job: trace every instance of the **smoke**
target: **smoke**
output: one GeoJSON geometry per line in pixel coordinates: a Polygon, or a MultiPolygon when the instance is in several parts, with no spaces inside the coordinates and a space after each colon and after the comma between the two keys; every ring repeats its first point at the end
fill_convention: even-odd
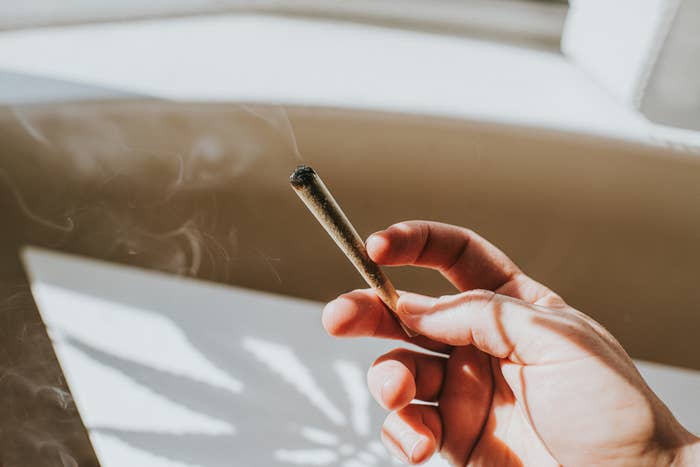
{"type": "MultiPolygon", "coordinates": [[[[201,206],[191,206],[188,212],[182,212],[180,198],[197,194],[224,190],[239,179],[244,185],[248,174],[271,169],[260,162],[270,159],[269,153],[279,154],[282,176],[286,177],[290,168],[302,161],[294,128],[285,108],[246,105],[206,108],[192,104],[182,109],[146,102],[131,108],[125,104],[109,106],[68,104],[55,111],[39,107],[13,108],[12,113],[21,128],[31,140],[40,144],[40,152],[50,151],[51,156],[35,163],[55,177],[41,182],[48,183],[47,192],[64,191],[60,199],[41,198],[36,205],[29,205],[22,192],[36,192],[36,179],[21,183],[11,171],[0,169],[0,184],[7,187],[26,220],[62,234],[71,234],[81,225],[90,225],[91,233],[80,227],[67,243],[76,245],[92,256],[108,259],[131,257],[128,261],[180,275],[198,276],[203,272],[208,279],[226,281],[241,245],[236,226],[230,223],[224,232],[210,213],[221,213],[228,201],[214,195],[201,197],[201,206]],[[71,193],[71,185],[87,185],[89,193],[71,193]],[[131,198],[128,206],[115,206],[115,196],[131,198]],[[126,120],[132,112],[138,119],[138,126],[126,120]],[[62,219],[44,214],[49,212],[63,212],[62,219]]],[[[250,246],[279,284],[282,280],[274,264],[280,260],[256,246],[250,246]]],[[[279,184],[282,177],[269,177],[279,184]]]]}
{"type": "Polygon", "coordinates": [[[286,139],[288,145],[291,150],[293,155],[299,163],[304,161],[299,151],[295,132],[292,125],[291,121],[285,108],[281,107],[277,107],[265,108],[264,110],[246,105],[242,105],[242,108],[266,122],[272,127],[278,130],[279,134],[286,139]]]}
{"type": "Polygon", "coordinates": [[[0,183],[4,184],[9,189],[13,196],[16,205],[25,216],[31,221],[41,225],[61,232],[68,233],[72,232],[76,226],[70,217],[66,217],[64,223],[57,223],[34,212],[27,204],[16,186],[6,171],[0,168],[0,183]]]}
{"type": "Polygon", "coordinates": [[[78,467],[79,463],[63,443],[44,430],[38,430],[29,423],[12,427],[4,427],[0,432],[3,436],[2,443],[4,449],[2,466],[11,467],[41,466],[52,467],[78,467]]]}
{"type": "Polygon", "coordinates": [[[42,144],[46,146],[50,146],[48,139],[33,125],[27,117],[24,112],[17,108],[14,107],[10,109],[12,113],[17,120],[20,125],[33,140],[42,144]]]}
{"type": "Polygon", "coordinates": [[[153,248],[162,249],[166,244],[171,252],[169,261],[159,264],[159,269],[181,275],[197,276],[205,259],[212,268],[211,274],[218,279],[226,281],[231,257],[228,249],[223,245],[212,235],[203,230],[196,218],[190,218],[175,229],[160,233],[145,230],[137,226],[132,226],[128,229],[122,231],[119,238],[115,240],[115,246],[123,246],[130,255],[144,254],[153,248]]]}
{"type": "MultiPolygon", "coordinates": [[[[251,201],[239,194],[256,187],[249,175],[266,172],[274,184],[286,185],[286,176],[302,159],[291,118],[283,107],[234,106],[147,102],[66,104],[54,107],[32,106],[11,108],[9,121],[0,121],[0,135],[6,143],[0,158],[0,195],[10,208],[8,223],[13,234],[3,235],[1,249],[7,255],[14,254],[23,243],[30,243],[176,274],[228,282],[242,249],[250,250],[275,283],[283,282],[278,267],[280,259],[244,238],[231,216],[233,203],[238,213],[251,201]]],[[[13,309],[13,326],[6,327],[1,345],[13,351],[0,352],[0,393],[12,392],[30,412],[8,411],[0,422],[0,466],[5,467],[75,467],[91,454],[75,452],[82,435],[74,400],[59,382],[47,385],[47,369],[57,370],[50,355],[29,350],[44,336],[39,324],[27,321],[32,305],[25,292],[0,297],[2,317],[13,309]]],[[[257,207],[250,205],[248,215],[257,216],[257,207]]],[[[6,290],[8,284],[0,284],[0,290],[6,290]]]]}
{"type": "Polygon", "coordinates": [[[267,255],[258,248],[254,248],[254,251],[260,256],[267,266],[275,278],[278,283],[282,283],[282,279],[274,264],[275,262],[279,262],[281,258],[274,258],[267,255]]]}
{"type": "Polygon", "coordinates": [[[0,368],[0,387],[4,387],[6,390],[10,387],[14,386],[14,390],[19,390],[36,402],[45,402],[65,410],[73,407],[73,400],[70,393],[56,386],[41,384],[37,384],[29,378],[23,375],[16,369],[4,368],[0,368]]]}

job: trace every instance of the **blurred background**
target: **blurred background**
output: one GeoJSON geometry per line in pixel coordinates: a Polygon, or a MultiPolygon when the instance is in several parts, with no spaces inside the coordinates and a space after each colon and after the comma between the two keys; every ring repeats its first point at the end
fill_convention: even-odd
{"type": "MultiPolygon", "coordinates": [[[[135,1],[107,2],[30,0],[0,6],[0,205],[4,217],[0,249],[0,466],[47,466],[392,465],[376,436],[382,414],[367,398],[362,375],[374,356],[396,344],[336,342],[324,336],[318,317],[322,301],[364,284],[291,191],[286,178],[297,164],[310,164],[319,171],[363,237],[400,219],[425,218],[468,226],[500,246],[527,272],[610,329],[632,355],[647,380],[687,428],[700,432],[700,369],[697,265],[700,261],[700,92],[700,5],[690,0],[546,1],[523,0],[135,1]]],[[[399,288],[438,295],[452,290],[436,273],[398,268],[388,272],[399,288]]]]}
{"type": "Polygon", "coordinates": [[[58,6],[52,2],[38,0],[7,8],[3,15],[2,28],[7,29],[60,25],[71,25],[94,22],[118,21],[196,15],[236,13],[262,13],[338,19],[380,23],[385,26],[400,26],[436,29],[446,32],[476,33],[496,37],[500,36],[511,37],[516,41],[534,39],[552,46],[557,45],[567,8],[567,2],[562,0],[440,0],[436,3],[412,0],[403,2],[390,0],[374,1],[271,1],[267,0],[249,1],[169,1],[149,2],[148,6],[140,2],[106,2],[99,5],[86,1],[70,1],[58,6]]]}

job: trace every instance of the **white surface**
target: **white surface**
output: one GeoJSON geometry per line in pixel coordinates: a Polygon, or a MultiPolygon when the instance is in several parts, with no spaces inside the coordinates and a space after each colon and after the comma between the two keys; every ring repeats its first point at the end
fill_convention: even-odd
{"type": "Polygon", "coordinates": [[[700,372],[679,368],[671,367],[654,363],[637,361],[636,363],[642,375],[659,397],[667,404],[681,424],[694,433],[700,435],[700,372]]]}
{"type": "Polygon", "coordinates": [[[560,3],[511,0],[349,0],[338,1],[318,0],[152,0],[145,2],[138,0],[101,1],[87,0],[61,0],[60,5],[54,0],[25,0],[21,2],[5,2],[0,15],[0,28],[5,29],[63,24],[73,24],[191,14],[207,14],[243,12],[268,12],[272,14],[303,14],[344,19],[358,19],[391,24],[412,24],[421,27],[444,27],[452,30],[463,31],[476,30],[493,36],[503,35],[517,41],[534,41],[541,46],[545,43],[550,48],[558,47],[567,6],[560,3]]]}
{"type": "Polygon", "coordinates": [[[561,55],[469,39],[351,24],[255,16],[222,16],[10,32],[0,34],[0,65],[2,69],[60,79],[144,95],[180,100],[250,101],[372,109],[448,116],[559,129],[639,140],[649,138],[647,123],[639,114],[618,104],[602,89],[561,55]]]}
{"type": "MultiPolygon", "coordinates": [[[[308,466],[373,467],[394,463],[378,441],[384,411],[371,401],[365,385],[365,370],[374,358],[397,344],[377,341],[346,341],[329,338],[320,326],[320,304],[230,288],[28,248],[23,254],[35,296],[76,403],[103,467],[143,466],[173,467],[196,466],[308,466]],[[211,368],[243,382],[239,389],[232,391],[211,368]],[[171,363],[168,367],[153,356],[171,350],[171,363]],[[143,347],[142,335],[149,335],[148,348],[143,347]]],[[[438,456],[427,465],[434,467],[446,465],[438,456]]]]}
{"type": "MultiPolygon", "coordinates": [[[[121,467],[126,465],[191,466],[228,466],[233,458],[245,466],[326,465],[352,467],[387,465],[390,457],[377,441],[383,413],[375,403],[370,403],[364,380],[365,370],[372,360],[397,343],[333,339],[325,335],[319,320],[320,304],[209,284],[30,248],[22,254],[32,280],[32,288],[50,332],[58,356],[77,405],[104,467],[121,467]],[[130,347],[132,333],[126,328],[109,323],[122,314],[126,303],[131,313],[144,315],[131,323],[151,335],[151,349],[156,353],[169,342],[173,327],[179,327],[191,345],[183,347],[212,364],[243,380],[242,392],[231,392],[199,379],[199,369],[189,357],[189,370],[161,368],[145,355],[140,359],[122,358],[116,346],[130,347]],[[74,319],[92,313],[104,319],[74,319]],[[71,294],[70,306],[63,298],[71,294]],[[100,336],[99,342],[87,336],[100,336]]],[[[700,390],[700,372],[638,361],[643,376],[687,428],[700,434],[700,408],[696,400],[700,390]]],[[[436,456],[428,465],[434,467],[446,465],[436,456]]]]}
{"type": "MultiPolygon", "coordinates": [[[[89,297],[47,284],[36,284],[33,289],[37,297],[51,296],[53,307],[44,307],[43,319],[46,325],[60,332],[70,333],[74,337],[90,345],[124,359],[141,362],[157,369],[180,375],[186,375],[199,381],[239,393],[243,387],[242,383],[213,365],[188,342],[184,333],[165,318],[159,315],[112,302],[107,305],[101,298],[89,297]],[[152,329],[159,329],[159,346],[153,347],[153,337],[151,333],[152,329]],[[123,342],[113,339],[114,335],[129,336],[129,345],[125,346],[123,342]],[[82,327],[65,329],[65,325],[70,322],[82,322],[82,327]],[[57,316],[52,310],[60,311],[57,316]]],[[[39,297],[39,306],[44,306],[39,297]]]]}
{"type": "MultiPolygon", "coordinates": [[[[55,332],[51,332],[52,342],[62,362],[68,362],[63,368],[67,379],[74,385],[80,387],[99,385],[99,390],[79,391],[73,395],[80,408],[84,423],[90,427],[114,428],[122,430],[143,430],[177,434],[187,433],[224,434],[232,433],[236,430],[231,424],[192,411],[163,397],[156,392],[144,386],[135,385],[128,376],[112,371],[91,359],[75,347],[70,345],[55,332]]],[[[36,296],[53,297],[51,290],[42,290],[36,296]]],[[[53,305],[42,309],[53,309],[53,305]]]]}
{"type": "Polygon", "coordinates": [[[637,107],[641,98],[648,74],[655,61],[666,32],[680,0],[571,0],[569,13],[562,40],[562,49],[580,68],[597,80],[613,95],[625,104],[637,107]]]}
{"type": "Polygon", "coordinates": [[[136,466],[143,467],[201,467],[194,464],[187,464],[163,458],[135,448],[122,441],[117,437],[95,432],[91,433],[91,440],[98,456],[102,461],[102,467],[136,466]]]}
{"type": "MultiPolygon", "coordinates": [[[[0,33],[0,69],[11,73],[11,80],[0,78],[6,89],[0,90],[0,103],[20,104],[26,102],[77,99],[76,83],[85,86],[84,98],[105,97],[109,92],[117,99],[129,94],[177,100],[229,101],[327,106],[453,117],[558,130],[692,150],[700,149],[700,131],[678,131],[650,123],[640,112],[622,102],[577,64],[561,55],[478,40],[347,23],[249,15],[218,16],[29,30],[0,33]],[[66,81],[49,83],[50,93],[36,83],[37,77],[66,81]],[[27,80],[18,79],[12,73],[28,73],[27,80]]],[[[627,64],[637,68],[637,58],[627,64]]]]}
{"type": "Polygon", "coordinates": [[[323,390],[319,387],[309,369],[294,353],[289,347],[259,338],[245,337],[242,342],[243,348],[259,361],[281,377],[285,381],[290,384],[313,405],[323,412],[333,424],[342,426],[347,424],[347,418],[330,400],[323,390]]]}

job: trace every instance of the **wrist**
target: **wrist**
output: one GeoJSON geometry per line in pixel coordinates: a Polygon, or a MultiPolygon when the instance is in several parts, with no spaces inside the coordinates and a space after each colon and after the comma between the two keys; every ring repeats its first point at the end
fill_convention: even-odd
{"type": "Polygon", "coordinates": [[[685,467],[700,466],[700,438],[694,436],[686,444],[678,448],[673,461],[670,467],[685,467]]]}

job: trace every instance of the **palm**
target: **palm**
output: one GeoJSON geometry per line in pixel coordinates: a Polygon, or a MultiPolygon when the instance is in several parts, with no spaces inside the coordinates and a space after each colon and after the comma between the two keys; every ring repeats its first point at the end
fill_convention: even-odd
{"type": "Polygon", "coordinates": [[[644,384],[632,384],[636,371],[631,361],[622,369],[598,358],[586,358],[587,349],[582,349],[582,355],[569,361],[534,365],[521,365],[487,355],[469,347],[455,349],[450,356],[442,393],[448,400],[439,402],[445,433],[458,432],[465,421],[479,426],[479,433],[471,447],[443,435],[442,454],[455,465],[501,465],[505,466],[592,465],[614,458],[622,464],[625,459],[638,463],[654,434],[654,420],[644,384]],[[464,393],[465,371],[480,377],[479,381],[472,380],[474,394],[485,394],[480,398],[470,397],[468,405],[463,403],[456,407],[450,396],[457,393],[464,393]],[[593,385],[590,378],[592,374],[600,375],[593,385]],[[601,400],[600,393],[616,394],[601,400]]]}
{"type": "MultiPolygon", "coordinates": [[[[491,374],[484,386],[490,386],[485,392],[483,386],[479,390],[488,395],[489,401],[473,400],[474,404],[465,411],[455,414],[451,403],[439,405],[442,419],[450,420],[460,417],[466,417],[480,429],[474,445],[469,449],[459,442],[451,443],[448,435],[441,454],[454,465],[498,465],[506,467],[528,465],[540,466],[557,465],[531,426],[526,409],[516,398],[500,372],[500,360],[480,353],[479,358],[474,358],[474,352],[466,354],[460,351],[449,358],[454,361],[447,365],[456,370],[445,375],[445,392],[452,393],[461,390],[450,386],[456,384],[463,385],[463,377],[460,373],[465,366],[479,365],[478,373],[491,374]]],[[[455,427],[447,423],[444,427],[445,433],[456,431],[455,427]]]]}

